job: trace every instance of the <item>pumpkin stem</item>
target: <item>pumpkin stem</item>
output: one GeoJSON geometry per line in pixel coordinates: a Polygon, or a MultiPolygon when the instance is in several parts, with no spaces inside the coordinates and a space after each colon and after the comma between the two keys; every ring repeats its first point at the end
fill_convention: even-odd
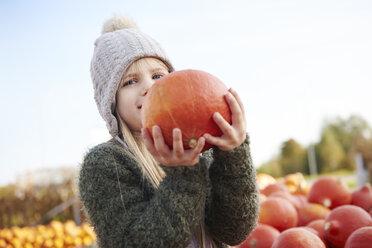
{"type": "Polygon", "coordinates": [[[192,150],[195,146],[196,148],[197,143],[197,139],[193,138],[192,138],[188,140],[188,145],[192,150]]]}
{"type": "Polygon", "coordinates": [[[250,240],[249,243],[249,247],[254,248],[258,247],[257,246],[257,242],[258,243],[257,239],[254,239],[254,238],[250,240]]]}
{"type": "Polygon", "coordinates": [[[324,230],[327,231],[332,234],[338,234],[339,230],[339,225],[338,223],[334,221],[329,221],[331,222],[326,222],[324,225],[324,230]]]}
{"type": "Polygon", "coordinates": [[[327,231],[330,227],[331,223],[330,225],[330,222],[326,222],[324,225],[324,229],[327,231]]]}
{"type": "Polygon", "coordinates": [[[331,200],[328,198],[327,198],[323,200],[323,205],[328,208],[330,208],[331,204],[331,200]]]}

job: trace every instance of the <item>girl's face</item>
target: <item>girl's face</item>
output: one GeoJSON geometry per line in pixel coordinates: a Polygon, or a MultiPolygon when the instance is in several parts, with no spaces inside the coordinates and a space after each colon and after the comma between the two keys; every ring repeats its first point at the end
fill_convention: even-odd
{"type": "Polygon", "coordinates": [[[157,79],[158,79],[169,73],[167,68],[164,63],[157,59],[153,58],[144,58],[136,61],[126,70],[120,83],[116,94],[117,110],[118,114],[121,118],[128,126],[133,131],[140,131],[142,126],[141,121],[141,111],[142,105],[149,89],[157,79]]]}

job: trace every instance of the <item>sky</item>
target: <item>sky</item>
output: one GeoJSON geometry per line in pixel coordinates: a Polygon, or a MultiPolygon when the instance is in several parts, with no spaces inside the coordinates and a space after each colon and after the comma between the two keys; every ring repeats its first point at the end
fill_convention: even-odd
{"type": "Polygon", "coordinates": [[[196,0],[178,1],[164,0],[152,1],[136,0],[74,1],[6,0],[0,2],[0,109],[1,113],[0,130],[0,185],[12,183],[27,173],[37,170],[67,166],[79,167],[84,155],[91,147],[107,140],[109,136],[104,122],[100,116],[93,98],[93,88],[89,72],[95,39],[99,37],[103,23],[115,14],[127,15],[136,21],[140,29],[158,41],[166,51],[176,69],[195,69],[207,71],[221,79],[227,86],[235,89],[243,100],[247,122],[247,130],[251,139],[251,153],[256,167],[278,154],[282,142],[291,138],[306,146],[319,140],[321,128],[326,118],[340,117],[347,118],[353,114],[359,115],[372,124],[372,0],[315,0],[311,1],[293,0],[230,1],[214,0],[196,0]]]}

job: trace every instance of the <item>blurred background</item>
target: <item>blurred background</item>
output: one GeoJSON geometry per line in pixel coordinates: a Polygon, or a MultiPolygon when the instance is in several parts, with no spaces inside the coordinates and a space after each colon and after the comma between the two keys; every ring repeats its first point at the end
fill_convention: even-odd
{"type": "MultiPolygon", "coordinates": [[[[310,182],[318,175],[335,173],[344,177],[351,188],[368,181],[368,166],[372,157],[372,110],[372,28],[372,2],[367,0],[321,0],[307,1],[285,0],[239,1],[205,0],[171,1],[167,0],[149,1],[140,0],[74,1],[18,0],[0,2],[0,55],[0,107],[2,119],[0,123],[0,228],[46,225],[52,220],[62,223],[72,219],[77,227],[86,220],[76,197],[76,176],[84,154],[92,147],[110,138],[94,101],[89,69],[95,40],[100,34],[103,22],[115,14],[128,15],[136,21],[140,29],[157,40],[167,52],[176,69],[197,69],[209,72],[220,78],[227,86],[236,89],[244,102],[254,164],[259,173],[265,173],[277,178],[300,171],[310,182]]],[[[86,237],[95,237],[87,231],[86,237]]]]}

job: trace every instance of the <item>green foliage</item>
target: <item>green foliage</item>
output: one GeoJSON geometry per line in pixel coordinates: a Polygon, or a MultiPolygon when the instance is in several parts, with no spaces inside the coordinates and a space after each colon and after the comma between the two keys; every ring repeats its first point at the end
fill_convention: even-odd
{"type": "Polygon", "coordinates": [[[307,172],[307,152],[305,148],[304,148],[297,142],[293,139],[284,142],[281,149],[281,156],[279,162],[281,165],[283,172],[284,175],[299,172],[303,172],[303,173],[307,172]]]}
{"type": "MultiPolygon", "coordinates": [[[[321,173],[328,173],[337,170],[344,169],[351,170],[355,169],[355,162],[354,157],[355,151],[361,152],[365,158],[369,158],[368,161],[372,161],[372,130],[368,123],[360,116],[353,115],[346,119],[338,117],[325,120],[320,136],[320,141],[314,144],[317,167],[317,171],[321,173]],[[371,149],[367,149],[369,143],[371,145],[371,149]]],[[[287,174],[298,172],[305,174],[309,174],[308,154],[308,148],[303,147],[293,139],[289,139],[282,144],[279,156],[265,163],[256,170],[259,172],[266,173],[275,176],[283,176],[287,174]]]]}
{"type": "Polygon", "coordinates": [[[270,175],[274,177],[279,177],[283,176],[283,171],[278,159],[274,158],[260,166],[257,170],[258,173],[265,173],[270,175]]]}
{"type": "Polygon", "coordinates": [[[354,152],[357,150],[358,140],[363,139],[371,139],[372,135],[372,130],[368,123],[361,116],[352,115],[347,119],[343,119],[339,117],[326,120],[322,130],[321,139],[318,145],[320,167],[322,172],[327,172],[339,169],[355,169],[354,152]]]}
{"type": "Polygon", "coordinates": [[[290,139],[282,143],[281,151],[278,158],[274,158],[269,161],[265,163],[256,170],[260,173],[265,173],[270,175],[274,177],[281,177],[287,174],[298,172],[307,173],[308,169],[307,168],[307,152],[305,148],[301,146],[298,142],[293,139],[290,139]]]}
{"type": "Polygon", "coordinates": [[[320,165],[320,172],[328,172],[336,170],[342,167],[342,163],[345,157],[345,153],[342,146],[333,132],[329,129],[324,129],[321,140],[317,145],[317,147],[320,165]]]}
{"type": "Polygon", "coordinates": [[[359,116],[353,115],[347,119],[343,119],[339,117],[332,119],[326,120],[323,128],[323,132],[329,132],[333,133],[335,138],[342,147],[345,153],[354,148],[355,141],[358,136],[362,136],[366,138],[372,138],[372,129],[369,125],[368,122],[359,116]]]}

